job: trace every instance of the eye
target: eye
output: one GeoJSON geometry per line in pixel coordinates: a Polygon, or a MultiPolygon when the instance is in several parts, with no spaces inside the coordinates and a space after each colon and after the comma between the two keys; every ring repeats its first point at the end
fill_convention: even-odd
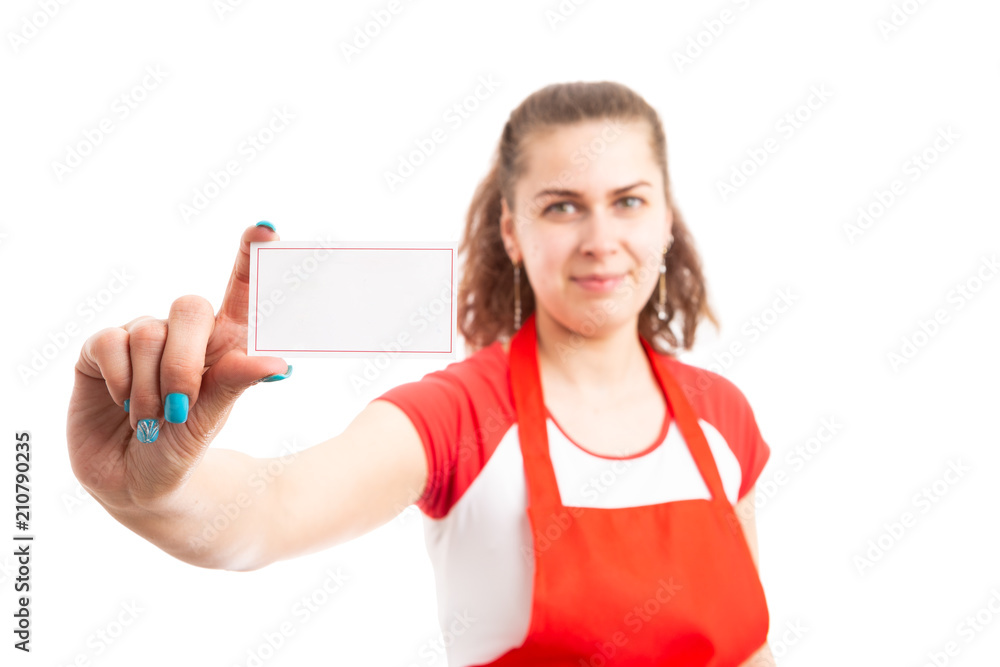
{"type": "Polygon", "coordinates": [[[626,205],[625,208],[638,208],[645,201],[641,198],[636,196],[625,196],[618,201],[621,202],[630,201],[635,202],[631,205],[626,205]]]}
{"type": "Polygon", "coordinates": [[[575,207],[574,203],[567,201],[559,201],[547,206],[543,213],[553,212],[558,213],[571,213],[575,207]],[[571,210],[567,210],[565,207],[570,207],[571,210]]]}

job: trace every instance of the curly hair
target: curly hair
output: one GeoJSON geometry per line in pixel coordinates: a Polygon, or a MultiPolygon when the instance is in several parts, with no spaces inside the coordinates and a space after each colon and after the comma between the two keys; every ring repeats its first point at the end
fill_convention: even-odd
{"type": "MultiPolygon", "coordinates": [[[[666,256],[666,320],[659,320],[656,308],[657,289],[639,314],[638,333],[660,353],[675,355],[678,347],[689,349],[693,346],[696,328],[701,318],[706,316],[719,330],[719,323],[708,303],[705,281],[693,240],[671,195],[666,160],[666,141],[659,115],[640,95],[623,84],[605,81],[552,84],[535,91],[512,111],[505,125],[488,174],[478,185],[467,213],[465,231],[457,252],[464,266],[457,297],[458,328],[473,352],[499,340],[506,341],[515,333],[513,265],[505,249],[500,230],[501,198],[513,208],[514,185],[524,172],[524,147],[531,137],[566,125],[589,121],[645,121],[649,129],[652,152],[661,169],[667,204],[673,216],[672,230],[673,242],[666,256]],[[671,325],[680,329],[680,342],[671,325]]],[[[526,279],[522,279],[520,287],[522,322],[535,310],[534,294],[526,279]]]]}

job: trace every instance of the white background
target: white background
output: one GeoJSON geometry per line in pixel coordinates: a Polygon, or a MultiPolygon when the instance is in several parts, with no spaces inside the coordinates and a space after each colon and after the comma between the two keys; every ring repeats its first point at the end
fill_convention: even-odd
{"type": "MultiPolygon", "coordinates": [[[[458,241],[473,189],[485,173],[508,113],[528,94],[549,82],[612,79],[633,87],[660,111],[665,124],[674,196],[702,252],[712,300],[725,325],[718,336],[706,325],[688,362],[716,367],[744,390],[773,454],[757,486],[774,485],[758,498],[760,566],[771,614],[770,642],[782,665],[922,665],[953,640],[958,652],[937,664],[986,665],[1000,651],[1000,585],[1000,532],[994,511],[1000,447],[996,417],[1000,280],[981,267],[1000,250],[996,211],[999,6],[987,1],[906,3],[912,15],[888,36],[878,26],[893,14],[893,2],[810,3],[781,0],[742,3],[563,2],[568,18],[553,25],[547,15],[558,2],[403,2],[399,13],[349,62],[340,48],[387,3],[245,2],[222,15],[212,3],[69,2],[48,19],[35,1],[4,2],[0,59],[2,110],[0,265],[7,294],[3,336],[0,484],[7,530],[13,533],[13,433],[26,428],[33,433],[33,653],[12,650],[13,547],[0,549],[2,664],[242,665],[285,620],[296,630],[266,665],[440,665],[433,584],[418,517],[413,511],[350,544],[247,574],[205,570],[178,561],[125,529],[80,490],[67,461],[65,419],[76,357],[87,335],[145,314],[166,317],[172,299],[193,292],[220,304],[243,228],[270,219],[285,241],[458,241]],[[295,117],[199,214],[186,221],[179,211],[270,117],[282,107],[295,117]],[[383,176],[439,126],[448,139],[393,192],[383,176]],[[79,167],[59,179],[52,166],[107,116],[115,126],[79,167]],[[321,587],[329,567],[351,577],[305,624],[290,612],[295,602],[321,587]],[[724,202],[717,185],[770,137],[780,148],[724,202]],[[895,179],[907,188],[852,244],[844,228],[895,179]],[[124,120],[113,111],[115,98],[141,84],[147,66],[167,75],[124,120]],[[458,128],[444,122],[445,113],[491,75],[498,86],[458,128]],[[938,129],[951,127],[958,138],[914,181],[903,164],[932,145],[938,129]],[[939,308],[949,317],[905,364],[889,361],[939,308]],[[776,125],[824,85],[831,94],[793,134],[787,138],[776,125]],[[99,657],[92,634],[110,627],[131,602],[142,611],[99,657]],[[73,322],[81,328],[27,380],[18,371],[73,322]],[[743,327],[767,313],[781,289],[791,291],[794,303],[753,340],[743,327]],[[819,433],[824,419],[842,425],[802,466],[788,457],[819,433]],[[128,274],[127,285],[90,318],[78,304],[103,296],[116,271],[128,274]],[[936,482],[941,494],[925,513],[913,497],[936,482]],[[966,283],[980,290],[960,308],[949,292],[966,283]],[[674,61],[701,34],[702,52],[685,66],[674,61]],[[886,529],[907,511],[917,519],[896,538],[886,529]],[[725,8],[734,18],[713,36],[706,27],[725,8]],[[986,625],[970,636],[959,625],[979,611],[986,625]],[[881,537],[882,554],[869,568],[857,564],[881,537]],[[951,460],[969,468],[961,478],[943,481],[951,460]],[[717,357],[736,340],[745,345],[737,358],[717,357]]],[[[250,388],[213,445],[263,456],[309,447],[339,433],[373,397],[443,365],[399,359],[360,392],[349,383],[363,361],[299,359],[290,380],[250,388]]]]}

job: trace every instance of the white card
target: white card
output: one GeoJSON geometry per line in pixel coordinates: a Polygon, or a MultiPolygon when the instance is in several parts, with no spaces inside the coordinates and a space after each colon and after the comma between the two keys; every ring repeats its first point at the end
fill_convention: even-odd
{"type": "Polygon", "coordinates": [[[455,243],[359,244],[333,247],[322,242],[251,242],[248,318],[248,355],[290,357],[371,357],[455,358],[456,339],[454,285],[456,247],[455,243]]]}

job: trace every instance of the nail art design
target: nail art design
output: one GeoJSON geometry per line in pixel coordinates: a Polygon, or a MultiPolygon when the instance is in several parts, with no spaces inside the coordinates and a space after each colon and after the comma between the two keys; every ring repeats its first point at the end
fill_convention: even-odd
{"type": "Polygon", "coordinates": [[[255,224],[255,226],[265,226],[276,232],[275,226],[271,223],[267,221],[261,221],[255,224]]]}
{"type": "Polygon", "coordinates": [[[145,443],[151,443],[157,440],[159,433],[159,429],[158,420],[148,419],[138,421],[138,428],[136,434],[138,441],[145,443]]]}
{"type": "Polygon", "coordinates": [[[124,402],[124,410],[127,414],[129,411],[130,399],[126,399],[124,402]]]}

